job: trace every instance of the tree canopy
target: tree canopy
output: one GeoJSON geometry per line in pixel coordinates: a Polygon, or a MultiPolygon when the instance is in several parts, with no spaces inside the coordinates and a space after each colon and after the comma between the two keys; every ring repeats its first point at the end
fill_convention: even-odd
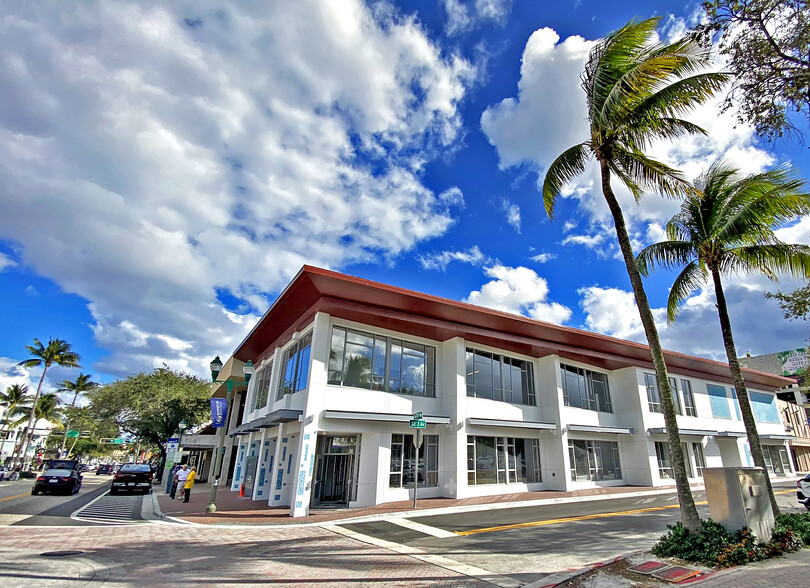
{"type": "Polygon", "coordinates": [[[720,53],[728,58],[728,66],[736,78],[724,105],[725,109],[735,105],[739,107],[739,121],[753,124],[758,134],[765,138],[774,139],[797,129],[790,120],[789,113],[803,113],[806,120],[810,121],[810,20],[806,0],[707,0],[702,3],[708,20],[696,28],[697,33],[703,35],[720,35],[719,45],[720,53]]]}
{"type": "Polygon", "coordinates": [[[768,299],[775,299],[777,300],[785,318],[791,320],[810,320],[810,284],[790,292],[785,293],[781,291],[774,293],[769,292],[765,294],[768,299]]]}
{"type": "Polygon", "coordinates": [[[210,394],[210,383],[190,374],[174,371],[166,367],[156,369],[150,373],[142,373],[104,385],[87,393],[90,402],[90,412],[103,419],[112,419],[122,432],[132,435],[136,439],[159,447],[162,455],[164,451],[162,445],[170,436],[177,432],[179,423],[184,420],[190,428],[202,423],[210,418],[209,400],[210,394]]]}

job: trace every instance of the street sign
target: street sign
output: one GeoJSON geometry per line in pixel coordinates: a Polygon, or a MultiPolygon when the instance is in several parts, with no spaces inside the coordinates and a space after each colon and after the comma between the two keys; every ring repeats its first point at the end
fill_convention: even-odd
{"type": "Polygon", "coordinates": [[[79,437],[80,433],[78,430],[68,430],[66,434],[66,437],[71,438],[75,438],[79,437]]]}
{"type": "Polygon", "coordinates": [[[102,438],[98,440],[100,443],[104,443],[120,445],[126,444],[126,440],[119,438],[114,439],[108,438],[102,438]]]}
{"type": "Polygon", "coordinates": [[[417,412],[413,413],[413,417],[411,417],[415,420],[422,419],[423,417],[423,412],[419,411],[421,412],[417,412]]]}
{"type": "Polygon", "coordinates": [[[411,428],[422,429],[426,428],[426,422],[425,420],[417,419],[413,419],[409,421],[409,427],[411,428]]]}

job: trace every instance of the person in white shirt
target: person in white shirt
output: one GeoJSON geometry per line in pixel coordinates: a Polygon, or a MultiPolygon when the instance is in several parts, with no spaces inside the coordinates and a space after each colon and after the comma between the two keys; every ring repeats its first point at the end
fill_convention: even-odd
{"type": "MultiPolygon", "coordinates": [[[[176,497],[179,500],[183,499],[183,494],[182,489],[184,489],[186,481],[190,473],[187,464],[182,464],[181,468],[176,472],[175,477],[177,483],[175,487],[181,489],[180,496],[176,497]]],[[[176,498],[173,495],[172,498],[176,498]]]]}

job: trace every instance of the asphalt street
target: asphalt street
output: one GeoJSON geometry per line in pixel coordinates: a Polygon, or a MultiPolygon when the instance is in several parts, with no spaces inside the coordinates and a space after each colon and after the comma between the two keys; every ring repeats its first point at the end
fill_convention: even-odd
{"type": "Polygon", "coordinates": [[[89,475],[83,477],[81,491],[75,495],[52,495],[48,494],[30,495],[34,480],[26,479],[0,482],[0,525],[25,526],[79,526],[93,523],[71,519],[70,515],[95,499],[101,496],[109,489],[110,477],[89,475]]]}

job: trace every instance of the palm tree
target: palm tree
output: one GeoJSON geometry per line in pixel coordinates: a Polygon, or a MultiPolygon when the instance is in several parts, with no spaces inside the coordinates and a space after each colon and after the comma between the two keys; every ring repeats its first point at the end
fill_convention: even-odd
{"type": "MultiPolygon", "coordinates": [[[[25,346],[32,357],[17,364],[28,368],[43,365],[44,367],[32,404],[36,407],[47,370],[54,363],[62,367],[80,368],[80,356],[71,350],[70,344],[60,339],[49,339],[49,345],[45,346],[35,337],[33,346],[25,346]]],[[[34,411],[31,410],[27,427],[28,431],[21,456],[25,456],[33,433],[34,411]]],[[[15,459],[13,465],[17,464],[15,459]]]]}
{"type": "Polygon", "coordinates": [[[3,427],[0,432],[4,434],[10,427],[10,416],[15,412],[18,407],[23,405],[29,400],[28,393],[28,386],[24,384],[13,384],[6,389],[6,392],[0,392],[0,406],[5,407],[5,414],[3,420],[3,427]]]}
{"type": "MultiPolygon", "coordinates": [[[[58,391],[70,392],[74,393],[73,399],[70,405],[72,409],[75,405],[79,394],[93,389],[99,386],[98,383],[90,381],[91,375],[80,373],[75,382],[67,380],[63,380],[63,387],[58,391]]],[[[59,452],[59,456],[61,457],[66,445],[67,431],[70,430],[70,422],[68,421],[65,428],[65,436],[63,437],[59,452]]]]}
{"type": "MultiPolygon", "coordinates": [[[[61,401],[55,393],[46,393],[41,395],[33,409],[34,410],[18,411],[25,414],[11,425],[18,426],[29,420],[31,414],[34,414],[34,425],[28,425],[28,433],[27,437],[29,440],[34,437],[36,421],[44,420],[54,424],[61,424],[62,411],[59,405],[61,401]]],[[[28,446],[26,445],[24,450],[20,452],[21,459],[25,463],[27,450],[28,446]]]]}
{"type": "Polygon", "coordinates": [[[695,39],[688,37],[670,44],[652,43],[659,18],[639,22],[632,21],[621,29],[610,34],[593,48],[581,78],[587,101],[590,138],[566,150],[549,166],[543,185],[543,198],[547,214],[552,219],[556,199],[565,184],[584,171],[589,156],[595,158],[600,166],[602,192],[612,215],[618,240],[648,343],[661,396],[683,524],[688,531],[698,531],[701,525],[688,482],[663,351],[629,238],[621,207],[611,187],[611,176],[616,176],[638,200],[646,189],[653,188],[664,195],[671,196],[688,192],[689,185],[677,170],[646,156],[643,150],[654,141],[705,131],[679,117],[720,90],[728,78],[724,73],[694,73],[710,65],[709,50],[695,39]]]}
{"type": "Polygon", "coordinates": [[[703,175],[695,181],[696,192],[687,196],[678,212],[666,226],[667,240],[651,245],[640,252],[637,259],[639,270],[646,276],[655,265],[667,268],[684,267],[670,290],[667,308],[668,321],[674,321],[682,303],[695,290],[711,280],[714,287],[722,335],[729,366],[755,465],[764,469],[771,503],[775,514],[779,511],[771,485],[744,380],[737,357],[721,276],[730,273],[762,273],[775,280],[778,273],[802,277],[810,277],[810,246],[784,244],[776,238],[773,228],[785,222],[810,213],[810,194],[801,192],[804,183],[791,177],[788,168],[784,167],[740,178],[739,170],[718,161],[703,175]]]}

